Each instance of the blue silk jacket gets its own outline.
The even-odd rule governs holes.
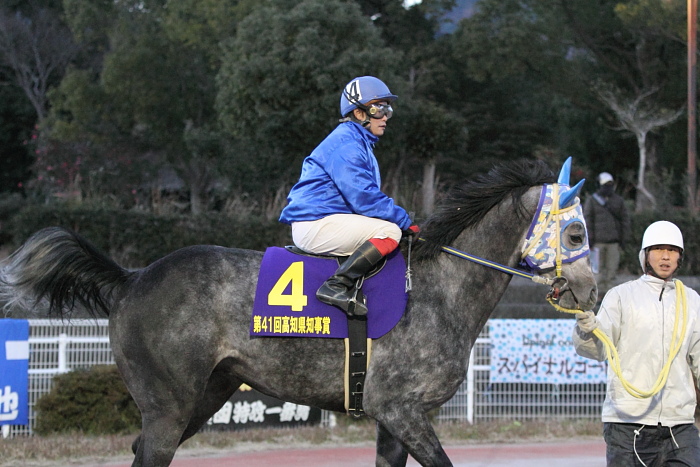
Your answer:
[[[317,220],[332,214],[355,214],[382,219],[396,224],[403,230],[407,229],[411,223],[408,213],[380,190],[381,182],[378,164],[373,152],[373,145],[378,141],[377,137],[357,123],[346,122],[338,125],[303,162],[300,179],[291,190],[287,199],[289,204],[281,212],[280,221],[286,223]]]

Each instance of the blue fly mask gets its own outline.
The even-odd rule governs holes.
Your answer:
[[[556,276],[561,276],[562,263],[569,263],[586,256],[590,253],[585,222],[578,194],[585,180],[581,180],[576,186],[570,189],[569,184],[571,159],[569,157],[562,168],[557,184],[550,184],[543,186],[537,210],[527,234],[522,251],[521,265],[535,271],[540,272],[556,268]]]

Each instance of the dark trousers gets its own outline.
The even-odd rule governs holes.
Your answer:
[[[649,467],[681,466],[696,467],[700,466],[700,440],[697,428],[692,424],[685,424],[672,427],[619,423],[604,423],[603,434],[607,446],[606,455],[608,467],[641,467],[645,464]]]

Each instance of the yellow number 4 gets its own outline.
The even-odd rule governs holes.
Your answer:
[[[308,302],[307,296],[303,294],[304,267],[304,263],[300,261],[292,263],[281,276],[268,294],[268,305],[291,306],[291,311],[302,311]],[[284,292],[291,282],[291,294],[284,294]]]

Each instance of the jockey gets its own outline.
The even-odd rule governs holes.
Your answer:
[[[381,181],[378,163],[373,152],[373,146],[386,130],[387,122],[394,112],[390,104],[397,98],[381,80],[370,75],[352,79],[345,87],[340,96],[340,123],[304,160],[300,178],[288,194],[288,204],[281,213],[280,221],[291,225],[294,244],[304,251],[317,255],[350,256],[319,289],[315,295],[321,302],[339,307],[350,315],[364,315],[368,310],[360,303],[351,308],[354,285],[385,256],[396,249],[404,231],[416,233],[420,230],[412,222],[407,212],[381,191]]]

